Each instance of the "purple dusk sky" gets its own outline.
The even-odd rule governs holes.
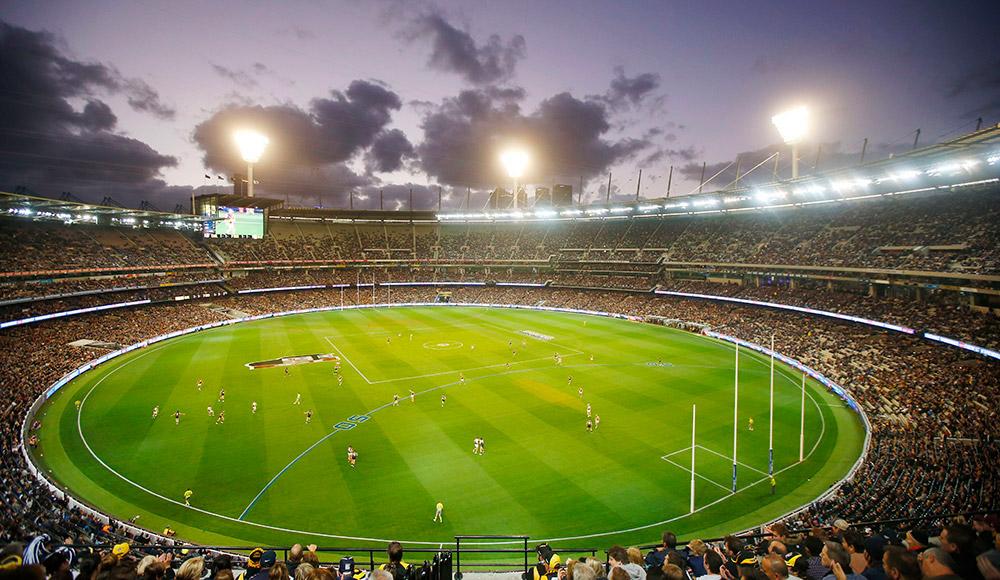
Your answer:
[[[207,183],[205,178],[243,170],[229,136],[237,124],[262,128],[273,141],[257,169],[259,195],[288,196],[296,203],[343,207],[349,189],[368,196],[382,187],[393,200],[411,186],[426,207],[440,183],[448,195],[506,185],[494,153],[506,143],[520,143],[537,158],[525,181],[538,185],[585,180],[588,198],[603,199],[609,170],[614,175],[613,195],[634,196],[637,169],[643,168],[642,197],[663,197],[670,165],[674,165],[674,195],[696,189],[703,160],[710,175],[743,153],[744,169],[777,149],[780,139],[769,118],[784,107],[806,103],[815,117],[810,140],[803,148],[803,167],[810,171],[821,143],[820,170],[856,161],[863,138],[870,138],[869,159],[908,149],[919,126],[923,145],[972,131],[979,116],[989,125],[1000,121],[1000,4],[993,2],[614,2],[558,1],[444,2],[138,2],[92,1],[7,2],[0,14],[0,191],[22,186],[48,197],[67,190],[87,200],[109,195],[130,206],[147,199],[168,210]],[[725,186],[729,171],[711,185]]]

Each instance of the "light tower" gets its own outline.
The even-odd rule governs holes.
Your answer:
[[[798,147],[808,131],[809,121],[809,109],[803,105],[772,116],[772,122],[778,130],[784,142],[792,147],[792,179],[798,178]]]
[[[505,151],[501,154],[500,159],[509,177],[514,180],[513,199],[512,206],[517,209],[518,185],[518,181],[523,175],[526,168],[529,163],[529,156],[526,150],[516,148],[512,148]]]
[[[254,183],[253,172],[253,164],[258,162],[264,150],[270,141],[266,136],[251,130],[238,130],[234,135],[235,140],[239,149],[243,160],[248,164],[247,175],[248,184],[247,191],[247,197],[254,197],[253,187]]]

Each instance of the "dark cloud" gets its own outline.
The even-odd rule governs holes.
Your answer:
[[[118,120],[110,107],[94,94],[105,93],[125,96],[132,107],[160,116],[168,113],[155,91],[140,81],[123,78],[115,69],[102,64],[79,62],[68,57],[58,48],[56,39],[48,33],[32,31],[0,22],[0,76],[3,80],[0,99],[0,189],[12,190],[20,186],[44,195],[56,195],[66,190],[86,199],[99,199],[114,192],[124,203],[138,205],[138,200],[159,195],[167,188],[159,177],[162,169],[177,165],[177,159],[159,153],[143,142],[113,132]],[[85,102],[80,110],[73,103]]]
[[[608,90],[602,98],[613,108],[633,107],[637,106],[647,97],[660,87],[660,75],[652,73],[643,73],[633,77],[627,77],[623,67],[619,66],[614,69],[614,77],[611,82]]]
[[[542,101],[535,112],[525,115],[516,101],[496,99],[489,90],[468,90],[446,100],[424,115],[421,124],[425,138],[417,148],[421,167],[442,184],[483,188],[494,187],[509,181],[498,161],[499,151],[514,143],[530,150],[532,159],[525,182],[567,181],[575,184],[578,179],[605,173],[610,165],[632,157],[651,145],[647,139],[612,139],[607,136],[611,128],[608,106],[600,101],[579,99],[568,93],[560,93]]]
[[[405,159],[415,157],[415,148],[402,131],[395,129],[381,133],[377,135],[368,154],[367,165],[369,172],[392,172],[401,168]]]
[[[210,63],[212,70],[219,76],[230,81],[239,86],[245,89],[256,88],[260,84],[256,77],[266,76],[279,77],[276,73],[266,65],[260,62],[256,62],[246,69],[239,69],[227,67],[214,63]]]
[[[226,173],[242,172],[245,165],[232,141],[233,132],[238,128],[251,127],[265,134],[271,139],[266,153],[255,167],[255,175],[260,181],[262,195],[294,196],[308,199],[323,195],[331,203],[345,199],[348,190],[373,183],[373,177],[355,174],[345,163],[366,152],[373,171],[392,171],[383,167],[399,167],[403,159],[412,155],[412,146],[401,132],[387,129],[393,112],[401,108],[402,102],[397,94],[379,82],[356,80],[344,92],[332,91],[329,98],[312,99],[308,110],[292,105],[259,106],[253,105],[230,105],[218,111],[194,128],[193,139],[202,152],[205,166],[215,171]]]
[[[211,67],[214,72],[221,77],[226,79],[244,88],[252,88],[257,86],[257,82],[248,72],[241,70],[233,69],[217,64],[211,63]]]
[[[126,79],[121,82],[120,89],[126,96],[128,104],[135,110],[147,113],[164,120],[173,120],[176,115],[176,111],[162,102],[158,93],[145,82],[137,79]]]
[[[431,12],[419,16],[412,20],[404,35],[412,40],[427,39],[431,41],[431,52],[428,63],[432,68],[458,74],[471,83],[478,85],[485,85],[505,81],[513,77],[518,62],[525,57],[526,45],[524,36],[516,35],[505,42],[497,35],[491,35],[484,44],[478,45],[473,37],[467,32],[456,28],[440,12]]]

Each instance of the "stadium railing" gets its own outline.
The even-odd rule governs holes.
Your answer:
[[[452,552],[454,564],[454,579],[462,579],[462,567],[489,571],[520,570],[527,572],[534,563],[535,549],[529,545],[530,536],[490,535],[455,535],[455,543],[443,543],[437,548],[416,548],[404,546],[405,557],[411,565],[421,565],[425,560],[431,561],[434,555],[443,552]],[[290,548],[286,546],[213,546],[178,543],[169,547],[159,544],[137,544],[130,544],[130,551],[140,552],[153,551],[182,551],[234,555],[244,558],[254,549],[273,550],[284,562],[288,559]],[[321,566],[333,566],[338,564],[341,557],[361,555],[365,560],[356,559],[356,564],[363,567],[367,565],[371,570],[387,562],[384,547],[323,546],[316,549]],[[553,550],[560,554],[587,555],[595,557],[605,549],[592,547],[553,546]],[[69,548],[91,550],[112,550],[114,544],[66,544]],[[497,540],[501,543],[520,543],[521,547],[485,547],[483,543],[467,544],[471,540]],[[470,556],[463,565],[461,559],[462,553]],[[498,556],[494,559],[483,559],[484,556]],[[325,560],[323,555],[335,555]],[[467,542],[463,548],[462,541]]]

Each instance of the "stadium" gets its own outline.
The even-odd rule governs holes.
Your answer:
[[[0,193],[0,378],[8,404],[3,406],[2,575],[12,578],[229,578],[242,573],[259,579],[430,578],[510,572],[528,578],[638,580],[646,578],[997,578],[1000,482],[1000,323],[1000,126],[982,123],[936,142],[831,168],[798,171],[804,118],[773,119],[791,153],[788,176],[777,152],[718,184],[702,164],[696,189],[686,195],[648,194],[620,195],[609,185],[597,193],[532,175],[528,150],[505,150],[497,158],[513,188],[478,191],[448,188],[461,203],[444,204],[440,187],[421,210],[410,200],[387,210],[380,190],[348,192],[340,207],[323,207],[267,181],[268,136],[239,132],[227,145],[242,161],[226,184],[197,189],[172,212],[107,196],[100,202],[21,187]],[[375,192],[379,206],[359,208]]]

